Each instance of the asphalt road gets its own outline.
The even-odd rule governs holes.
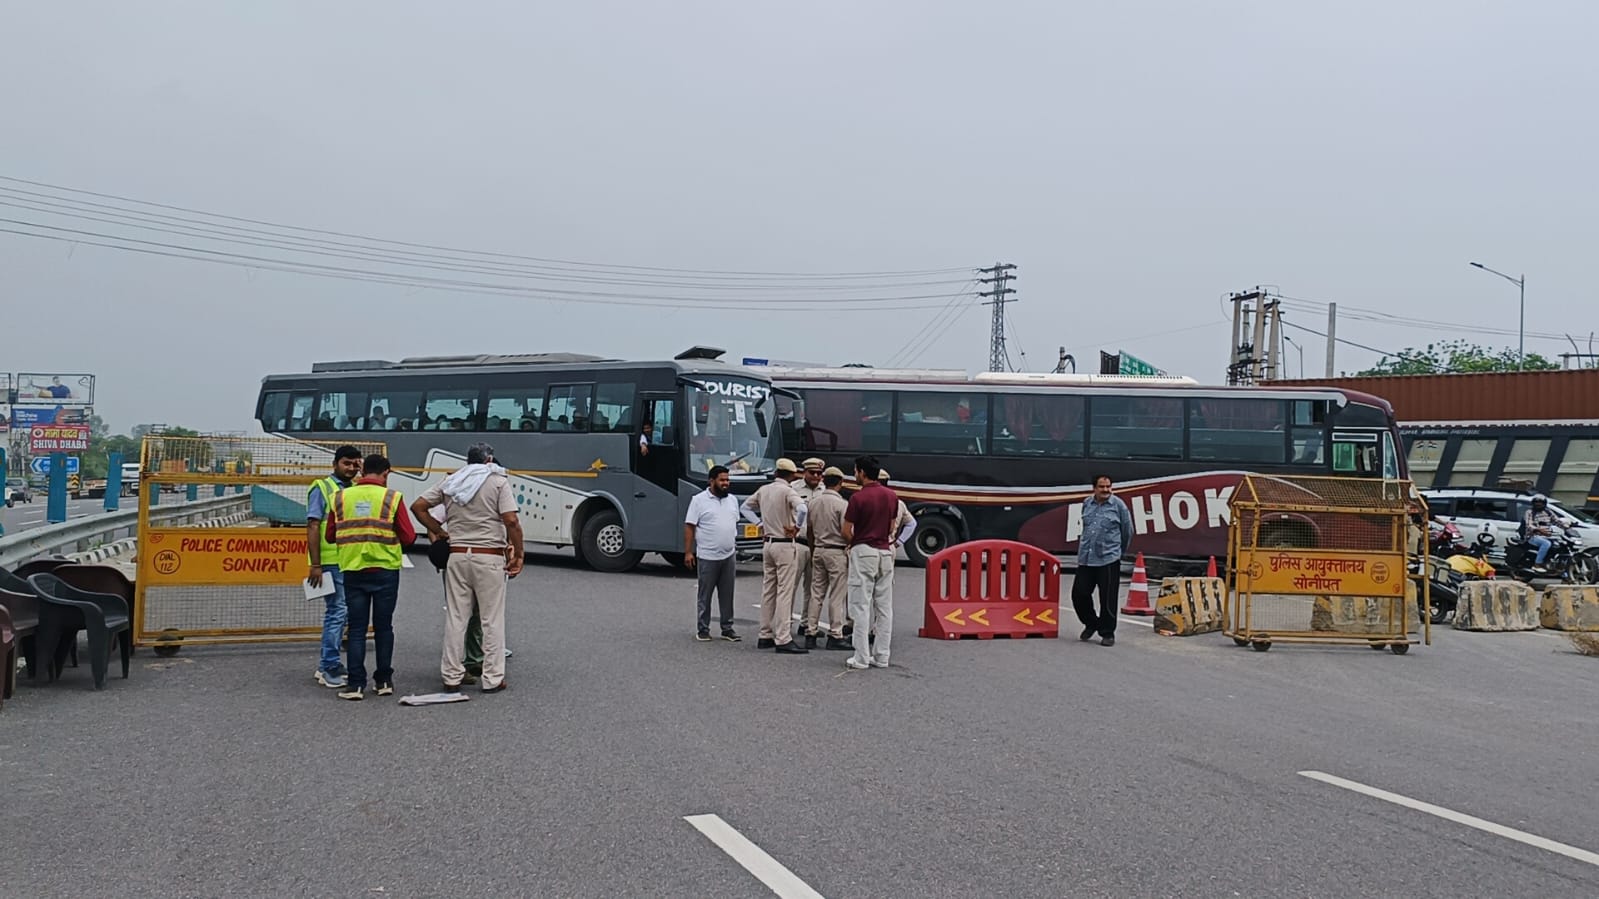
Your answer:
[[[47,501],[43,492],[36,492],[32,503],[18,503],[9,508],[0,505],[0,524],[3,524],[7,535],[45,525],[47,512]],[[68,500],[68,519],[104,512],[104,498],[91,499]],[[136,508],[137,497],[122,498],[122,509]]]
[[[24,683],[0,713],[0,895],[728,897],[775,895],[686,817],[715,814],[814,891],[778,895],[953,897],[998,896],[1599,896],[1599,863],[1514,839],[1528,833],[1573,850],[1599,851],[1599,722],[1593,698],[1599,660],[1576,656],[1557,635],[1444,633],[1403,657],[1356,648],[1281,646],[1261,655],[1219,636],[1168,639],[1125,619],[1114,648],[1063,640],[937,642],[918,639],[920,570],[898,570],[892,668],[846,673],[841,652],[787,658],[754,649],[755,569],[738,578],[741,645],[692,641],[692,583],[663,569],[601,576],[554,555],[537,561],[512,584],[510,690],[456,705],[406,709],[391,701],[342,702],[312,682],[312,646],[187,649],[171,660],[138,653],[131,678],[93,692],[86,667],[49,687]],[[435,690],[441,623],[439,577],[421,567],[405,574],[396,659],[400,694]],[[1490,822],[1488,831],[1301,774],[1312,770]]]

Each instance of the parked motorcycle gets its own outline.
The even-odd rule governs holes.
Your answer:
[[[1569,584],[1599,584],[1599,561],[1591,551],[1585,551],[1583,541],[1577,529],[1568,529],[1551,538],[1553,545],[1540,571],[1535,569],[1533,563],[1537,552],[1527,539],[1517,536],[1508,541],[1506,546],[1505,563],[1511,577],[1529,583],[1536,579],[1554,579]]]
[[[1460,589],[1467,581],[1495,579],[1497,571],[1488,559],[1496,540],[1492,533],[1484,531],[1469,545],[1465,544],[1452,523],[1448,528],[1453,529],[1454,540],[1431,542],[1436,551],[1430,559],[1430,612],[1432,623],[1443,624],[1456,612]]]

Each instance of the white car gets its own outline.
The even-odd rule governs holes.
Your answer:
[[[1470,541],[1485,529],[1494,535],[1495,542],[1489,559],[1497,564],[1503,564],[1506,543],[1517,535],[1521,524],[1535,494],[1482,488],[1441,488],[1421,491],[1429,510],[1429,518],[1453,521],[1466,541]],[[1573,522],[1588,553],[1599,547],[1599,522],[1586,513],[1564,507],[1552,499],[1548,499],[1548,511]]]

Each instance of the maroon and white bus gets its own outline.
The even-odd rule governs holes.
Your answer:
[[[1391,407],[1382,398],[1343,389],[1203,386],[1189,378],[987,373],[971,376],[959,371],[771,368],[785,451],[796,459],[817,455],[849,472],[853,456],[870,453],[891,472],[893,486],[919,520],[908,554],[916,565],[954,542],[994,538],[1021,540],[1069,557],[1075,554],[1083,503],[1096,476],[1107,473],[1128,505],[1152,576],[1192,571],[1226,552],[1228,501],[1244,473],[1404,478],[1407,468]],[[1309,535],[1286,533],[1283,540],[1301,546]],[[1278,528],[1308,527],[1303,521],[1283,521]]]

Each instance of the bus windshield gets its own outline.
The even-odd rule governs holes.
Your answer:
[[[691,477],[702,478],[715,465],[727,466],[733,474],[768,474],[775,471],[776,459],[781,447],[770,388],[754,382],[686,380],[687,407],[691,410],[688,471]]]

